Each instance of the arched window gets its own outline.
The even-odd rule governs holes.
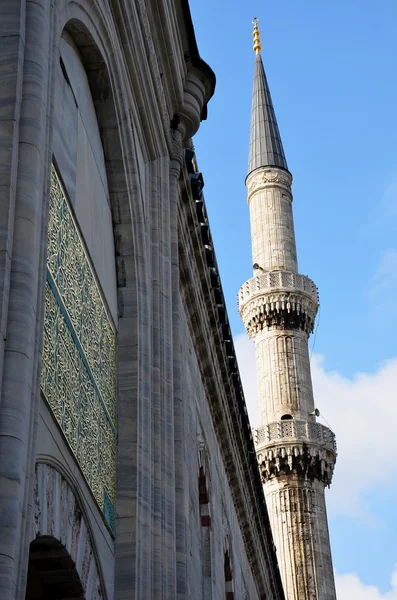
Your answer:
[[[292,420],[293,418],[291,414],[284,414],[281,416],[281,420],[283,421]]]

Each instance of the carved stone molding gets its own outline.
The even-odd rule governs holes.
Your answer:
[[[285,440],[285,438],[291,438],[307,442],[313,442],[327,448],[336,454],[337,447],[334,433],[327,427],[318,422],[293,419],[288,420],[281,420],[272,422],[253,430],[254,440],[257,451],[259,452],[261,448]]]
[[[182,140],[182,136],[180,132],[176,129],[171,132],[171,159],[178,161],[182,166],[183,160],[183,154],[184,150]]]
[[[238,296],[238,307],[249,337],[253,337],[265,328],[302,329],[309,335],[313,329],[318,307],[318,293],[315,284],[307,277],[286,271],[273,271],[264,273],[247,281],[240,289]]]
[[[210,68],[200,59],[196,65],[191,55],[188,61],[185,49],[185,59],[186,73],[177,73],[178,77],[183,77],[183,101],[177,96],[177,102],[174,106],[174,110],[179,121],[178,126],[184,140],[188,139],[194,135],[198,130],[205,106],[212,94],[215,83],[215,78]],[[169,120],[172,116],[172,99],[165,88],[164,67],[161,62],[158,45],[160,41],[155,38],[161,33],[156,28],[155,21],[150,21],[146,0],[138,0],[138,4],[143,33],[145,38],[148,59],[151,70],[152,81],[154,85],[166,137],[168,143],[172,143],[169,136]],[[161,21],[162,35],[165,34],[169,44],[167,51],[172,55],[177,56],[180,49],[178,42],[166,28],[169,23]],[[187,35],[190,45],[195,45],[195,41]]]
[[[332,480],[333,472],[336,460],[336,453],[332,450],[324,446],[319,445],[312,442],[307,442],[300,440],[283,441],[267,446],[259,451],[257,455],[259,467],[261,474],[263,483],[280,476],[294,474],[304,479],[312,480],[316,479],[322,482],[326,486],[330,486]]]
[[[178,114],[180,118],[180,123],[179,127],[181,131],[184,140],[194,136],[199,127],[203,108],[206,102],[208,95],[208,91],[206,85],[206,81],[204,81],[201,73],[196,69],[188,72],[184,84],[184,92],[183,101],[178,108]]]
[[[167,133],[168,129],[169,114],[165,92],[161,73],[159,68],[158,59],[153,38],[152,30],[145,0],[138,0],[138,3],[140,15],[140,21],[142,25],[142,33],[144,34],[146,45],[148,51],[147,53],[152,73],[152,80],[156,90],[160,112],[164,127],[164,132]]]
[[[260,275],[247,280],[241,287],[238,296],[238,302],[240,306],[249,298],[258,293],[265,291],[269,291],[282,290],[291,292],[300,291],[311,297],[313,301],[318,302],[318,291],[316,286],[312,280],[305,276],[284,270],[282,271],[274,271],[264,272]]]
[[[261,168],[254,171],[247,177],[246,184],[248,192],[248,201],[253,193],[275,184],[284,188],[291,195],[292,176],[289,172],[282,169],[265,167],[267,168]]]
[[[38,464],[36,468],[35,477],[33,523],[33,529],[36,540],[40,536],[50,536],[58,540],[63,545],[73,561],[85,593],[84,597],[88,600],[99,600],[105,597],[100,581],[99,572],[88,526],[73,490],[61,474],[53,466],[46,464]]]

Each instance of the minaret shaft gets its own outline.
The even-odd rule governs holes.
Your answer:
[[[255,348],[260,414],[260,427],[255,431],[257,455],[264,485],[264,490],[285,593],[287,600],[336,600],[331,553],[325,504],[324,487],[330,484],[336,455],[334,434],[326,427],[316,422],[308,346],[308,337],[313,329],[318,303],[317,288],[310,279],[297,273],[296,252],[291,205],[292,196],[290,188],[292,178],[288,172],[276,167],[261,167],[247,177],[248,199],[251,216],[253,259],[257,263],[254,277],[243,285],[239,294],[239,309],[248,333],[255,343]]]
[[[292,177],[288,169],[260,53],[258,21],[254,21],[254,47],[256,54],[250,141],[249,174],[246,181],[250,212],[254,276],[241,287],[239,294],[239,311],[249,335],[255,344],[260,416],[260,427],[254,431],[257,454],[286,600],[336,600],[324,491],[331,482],[336,456],[335,436],[329,428],[316,421],[308,346],[308,338],[313,330],[318,304],[317,288],[309,278],[298,273],[297,258],[292,211]]]
[[[307,419],[314,422],[314,404],[307,339],[305,332],[294,330],[272,330],[263,332],[255,337],[255,348],[260,416],[260,425],[284,419]]]
[[[275,167],[263,167],[257,169],[247,177],[248,201],[250,211],[254,269],[254,277],[241,288],[239,297],[240,311],[248,332],[254,340],[256,357],[260,420],[261,425],[292,418],[315,423],[313,394],[308,347],[308,336],[312,330],[317,309],[317,288],[311,280],[297,273],[296,249],[292,213],[291,175],[282,169]]]
[[[320,481],[305,482],[298,478],[289,478],[277,477],[264,486],[265,496],[274,540],[277,552],[286,599],[303,600],[336,600],[336,595],[329,538],[324,491],[324,487]]]
[[[289,186],[277,184],[277,179],[287,182],[290,177],[288,173],[283,173],[281,169],[274,168],[265,170],[259,179],[261,183],[265,180],[269,180],[267,185],[260,185],[260,189],[251,195],[249,199],[251,227],[252,251],[253,264],[257,264],[262,269],[267,271],[284,269],[297,273],[297,258],[292,209],[292,196]],[[255,170],[247,180],[248,187],[251,181],[256,181],[259,175]]]

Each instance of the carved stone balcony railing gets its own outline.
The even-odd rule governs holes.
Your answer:
[[[241,287],[238,296],[238,305],[240,314],[245,324],[248,333],[252,338],[265,327],[290,328],[300,328],[310,334],[313,329],[314,321],[318,307],[318,291],[312,280],[305,276],[287,271],[270,271],[250,279]]]
[[[273,442],[281,442],[288,438],[292,438],[301,441],[313,442],[326,447],[336,453],[337,449],[335,434],[327,427],[319,423],[300,420],[289,420],[287,421],[276,421],[254,430],[254,438],[256,446],[259,448],[265,445],[269,445]]]
[[[318,300],[318,291],[316,286],[312,280],[305,276],[287,271],[272,271],[265,272],[258,276],[251,278],[241,286],[238,296],[238,301],[239,307],[250,298],[258,293],[262,293],[265,291],[299,291],[304,292],[310,296],[317,304]]]

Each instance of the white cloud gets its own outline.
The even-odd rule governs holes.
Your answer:
[[[377,587],[363,584],[359,578],[355,573],[343,574],[344,575],[336,574],[335,578],[338,600],[397,600],[397,568],[395,568],[391,578],[391,590],[383,594],[379,590]]]
[[[393,485],[397,474],[397,437],[396,433],[397,419],[397,358],[384,363],[372,374],[358,373],[351,379],[346,378],[335,372],[326,371],[323,357],[315,354],[312,359],[312,373],[316,405],[327,420],[336,435],[338,446],[338,456],[333,483],[327,495],[328,510],[332,515],[341,514],[356,517],[368,517],[368,509],[365,505],[365,492],[377,485]],[[253,343],[243,334],[234,340],[252,426],[258,426],[258,409],[254,350]]]

